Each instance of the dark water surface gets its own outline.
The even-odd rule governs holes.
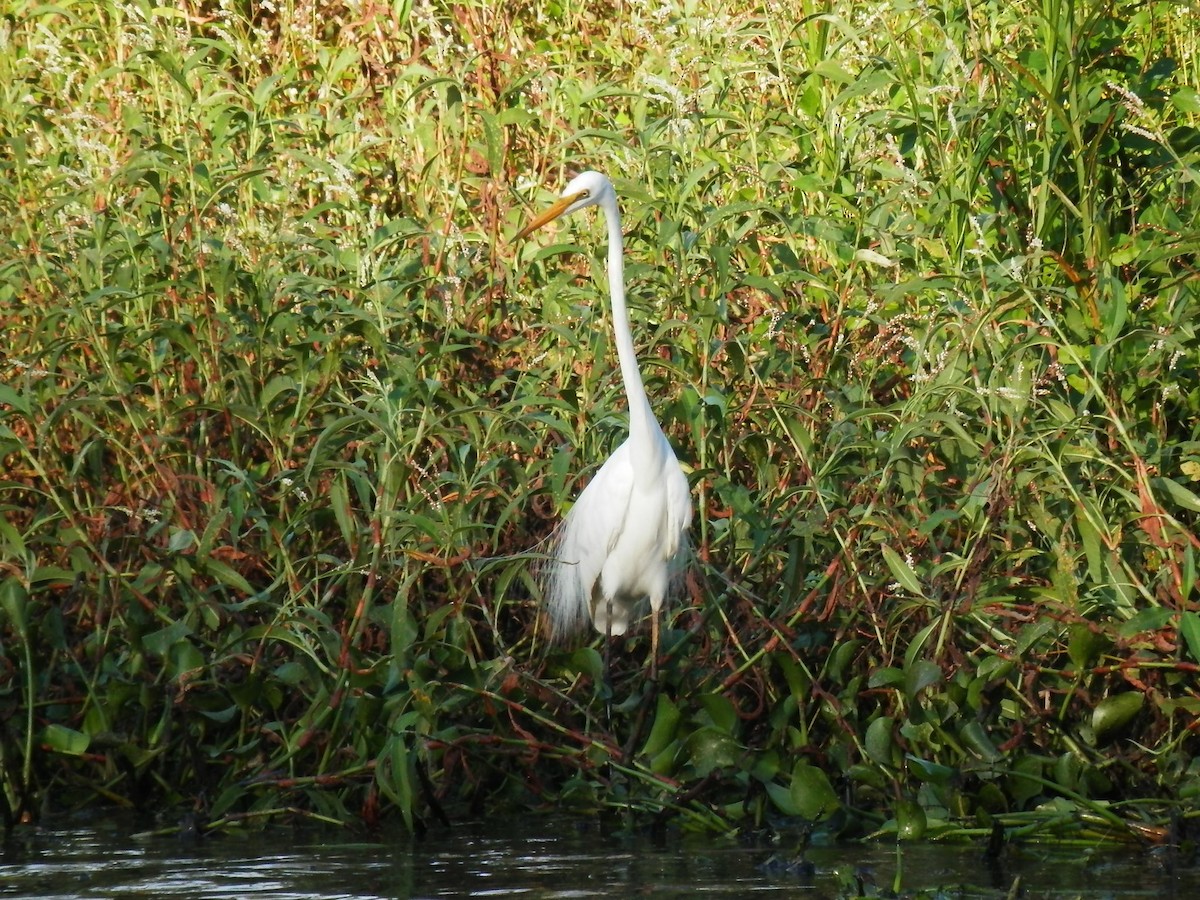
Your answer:
[[[745,847],[732,840],[706,835],[672,835],[659,845],[647,838],[607,837],[571,818],[465,824],[414,840],[401,833],[380,839],[357,840],[341,832],[277,829],[189,842],[170,837],[135,837],[136,828],[124,819],[21,829],[6,842],[0,855],[0,896],[62,900],[69,898],[252,898],[311,900],[315,898],[502,897],[551,898],[616,897],[844,897],[846,884],[868,896],[887,896],[898,864],[895,847],[884,845],[821,847],[807,851],[811,871],[793,873],[768,864],[770,849]],[[988,865],[977,846],[905,845],[901,858],[903,892],[942,891],[919,896],[957,898],[1003,898],[1019,876],[1025,898],[1200,898],[1200,872],[1193,866],[1170,865],[1171,858],[1120,847],[1090,851],[1032,846],[1011,853],[1001,866]]]

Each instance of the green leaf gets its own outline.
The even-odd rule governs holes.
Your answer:
[[[894,766],[896,761],[894,756],[895,750],[895,744],[893,736],[894,724],[894,719],[887,716],[882,716],[873,720],[868,726],[865,737],[865,749],[869,758],[882,765]]]
[[[1044,788],[1043,764],[1040,758],[1033,756],[1022,756],[1009,769],[1009,780],[1008,792],[1019,807],[1043,792]]]
[[[178,677],[188,673],[195,673],[204,669],[206,661],[203,655],[190,641],[185,639],[177,642],[171,647],[167,656],[170,673],[173,677]]]
[[[18,530],[11,524],[6,516],[0,516],[0,552],[9,559],[20,558],[25,555],[26,549],[24,538]],[[7,454],[0,448],[0,458]]]
[[[1195,662],[1200,663],[1200,614],[1190,611],[1182,612],[1180,617],[1179,630],[1183,637],[1189,653]]]
[[[840,803],[824,771],[801,761],[793,770],[790,792],[792,802],[799,816],[812,821],[817,821],[828,816],[839,807]]]
[[[412,830],[414,818],[414,796],[412,770],[415,762],[411,757],[404,735],[400,733],[393,733],[379,756],[376,767],[375,779],[384,795],[393,801],[399,809],[407,827]],[[400,728],[410,721],[416,721],[412,713],[408,713],[401,717],[394,727]]]
[[[184,621],[177,621],[165,627],[144,636],[142,642],[144,649],[149,653],[160,656],[164,656],[174,644],[192,634],[191,628]]]
[[[1145,695],[1139,691],[1129,691],[1106,698],[1100,702],[1093,711],[1092,720],[1092,729],[1098,742],[1115,732],[1132,720],[1143,707],[1145,703]]]
[[[221,583],[244,595],[249,596],[254,594],[254,590],[244,577],[224,562],[213,557],[209,557],[200,562],[198,569],[211,576]]]
[[[925,688],[941,681],[943,676],[942,670],[937,664],[927,660],[916,660],[905,672],[905,692],[909,699],[913,699]]]
[[[784,815],[790,817],[795,817],[800,815],[799,809],[794,802],[789,788],[774,782],[768,782],[765,787],[768,795],[777,809]]]
[[[737,713],[731,701],[724,694],[703,694],[699,699],[714,727],[728,735],[733,734],[738,722]]]
[[[927,827],[927,818],[924,808],[918,803],[912,800],[905,799],[896,804],[895,813],[897,828],[897,835],[900,840],[919,840],[924,837]]]
[[[185,552],[193,548],[196,543],[196,536],[190,529],[175,529],[171,532],[168,544],[168,552],[173,553],[178,553]]]
[[[59,724],[50,724],[45,727],[42,734],[42,743],[54,751],[71,755],[80,755],[86,751],[90,743],[89,736],[78,731]]]
[[[925,595],[917,576],[906,560],[887,544],[882,544],[881,548],[884,559],[895,580],[907,591],[911,594],[918,597],[924,597]]]
[[[909,754],[905,755],[909,769],[919,780],[939,784],[945,784],[957,774],[957,770],[944,765]]]
[[[1103,582],[1104,572],[1102,561],[1100,534],[1088,512],[1082,504],[1077,508],[1075,520],[1080,539],[1083,545],[1088,567],[1088,577],[1094,581]]]
[[[1101,633],[1084,622],[1070,626],[1067,653],[1077,671],[1086,669],[1095,665],[1101,655],[1111,647],[1111,641]]]
[[[27,395],[19,393],[9,385],[0,381],[0,405],[7,405],[27,416],[33,414],[30,406]]]
[[[28,599],[28,593],[24,585],[15,576],[10,576],[0,583],[0,605],[12,625],[13,629],[22,640],[27,640],[26,606]]]
[[[731,767],[735,765],[741,752],[740,748],[727,732],[712,727],[702,727],[688,736],[684,746],[698,777],[705,777],[715,769]]]
[[[665,693],[658,693],[657,707],[653,726],[649,735],[641,750],[642,755],[652,757],[656,756],[671,743],[675,736],[676,729],[681,717],[680,711]]]
[[[1000,759],[1002,754],[998,751],[982,724],[977,721],[970,721],[960,729],[960,738],[969,750],[978,757],[988,762],[994,762]]]
[[[1171,103],[1180,111],[1189,114],[1200,113],[1200,93],[1194,87],[1184,85],[1174,91],[1171,96]]]
[[[905,674],[901,669],[894,667],[881,667],[871,672],[868,681],[868,687],[873,688],[877,688],[887,686],[897,686],[901,684],[905,681]]]
[[[1148,607],[1137,612],[1129,619],[1121,624],[1117,633],[1123,638],[1129,638],[1143,633],[1156,631],[1166,626],[1175,615],[1175,611],[1166,607]]]
[[[1156,477],[1151,479],[1151,484],[1154,489],[1165,491],[1178,506],[1193,512],[1200,512],[1200,497],[1187,488],[1170,478]]]

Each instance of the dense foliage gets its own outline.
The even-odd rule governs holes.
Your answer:
[[[1200,792],[1198,554],[1200,423],[1197,250],[1200,246],[1200,34],[1188,5],[1168,2],[628,2],[580,4],[224,0],[167,5],[109,1],[11,4],[0,28],[0,324],[0,746],[6,823],[91,803],[123,803],[215,825],[291,812],[346,822],[396,816],[414,827],[475,813],[563,804],[724,830],[816,823],[840,834],[1096,833],[1164,840],[1188,836]],[[623,192],[631,300],[649,393],[695,487],[694,564],[665,629],[660,685],[646,681],[647,629],[614,644],[607,678],[599,645],[548,647],[537,626],[537,548],[591,472],[624,436],[624,410],[602,281],[602,229],[586,217],[516,246],[506,239],[579,168],[605,169]]]

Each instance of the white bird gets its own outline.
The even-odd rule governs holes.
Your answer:
[[[608,230],[608,277],[617,354],[629,406],[629,434],[583,490],[555,535],[552,557],[543,571],[542,581],[552,638],[561,639],[584,628],[588,621],[605,636],[625,634],[638,604],[648,599],[651,611],[651,674],[656,674],[659,636],[659,612],[685,563],[692,510],[688,481],[651,408],[638,367],[625,298],[622,231],[618,201],[610,180],[601,173],[587,170],[572,180],[556,202],[523,228],[516,240],[552,221],[593,205],[602,209]]]

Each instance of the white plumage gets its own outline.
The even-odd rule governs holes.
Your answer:
[[[618,204],[611,182],[599,172],[584,172],[569,183],[558,201],[523,228],[517,239],[555,219],[593,205],[603,210],[608,230],[608,277],[617,353],[629,405],[629,434],[581,493],[554,537],[552,557],[543,574],[546,609],[554,637],[563,638],[585,627],[589,620],[600,634],[625,634],[640,602],[648,601],[652,612],[652,669],[657,664],[658,614],[685,562],[692,507],[687,479],[649,404],[637,364],[624,292],[622,232]]]

